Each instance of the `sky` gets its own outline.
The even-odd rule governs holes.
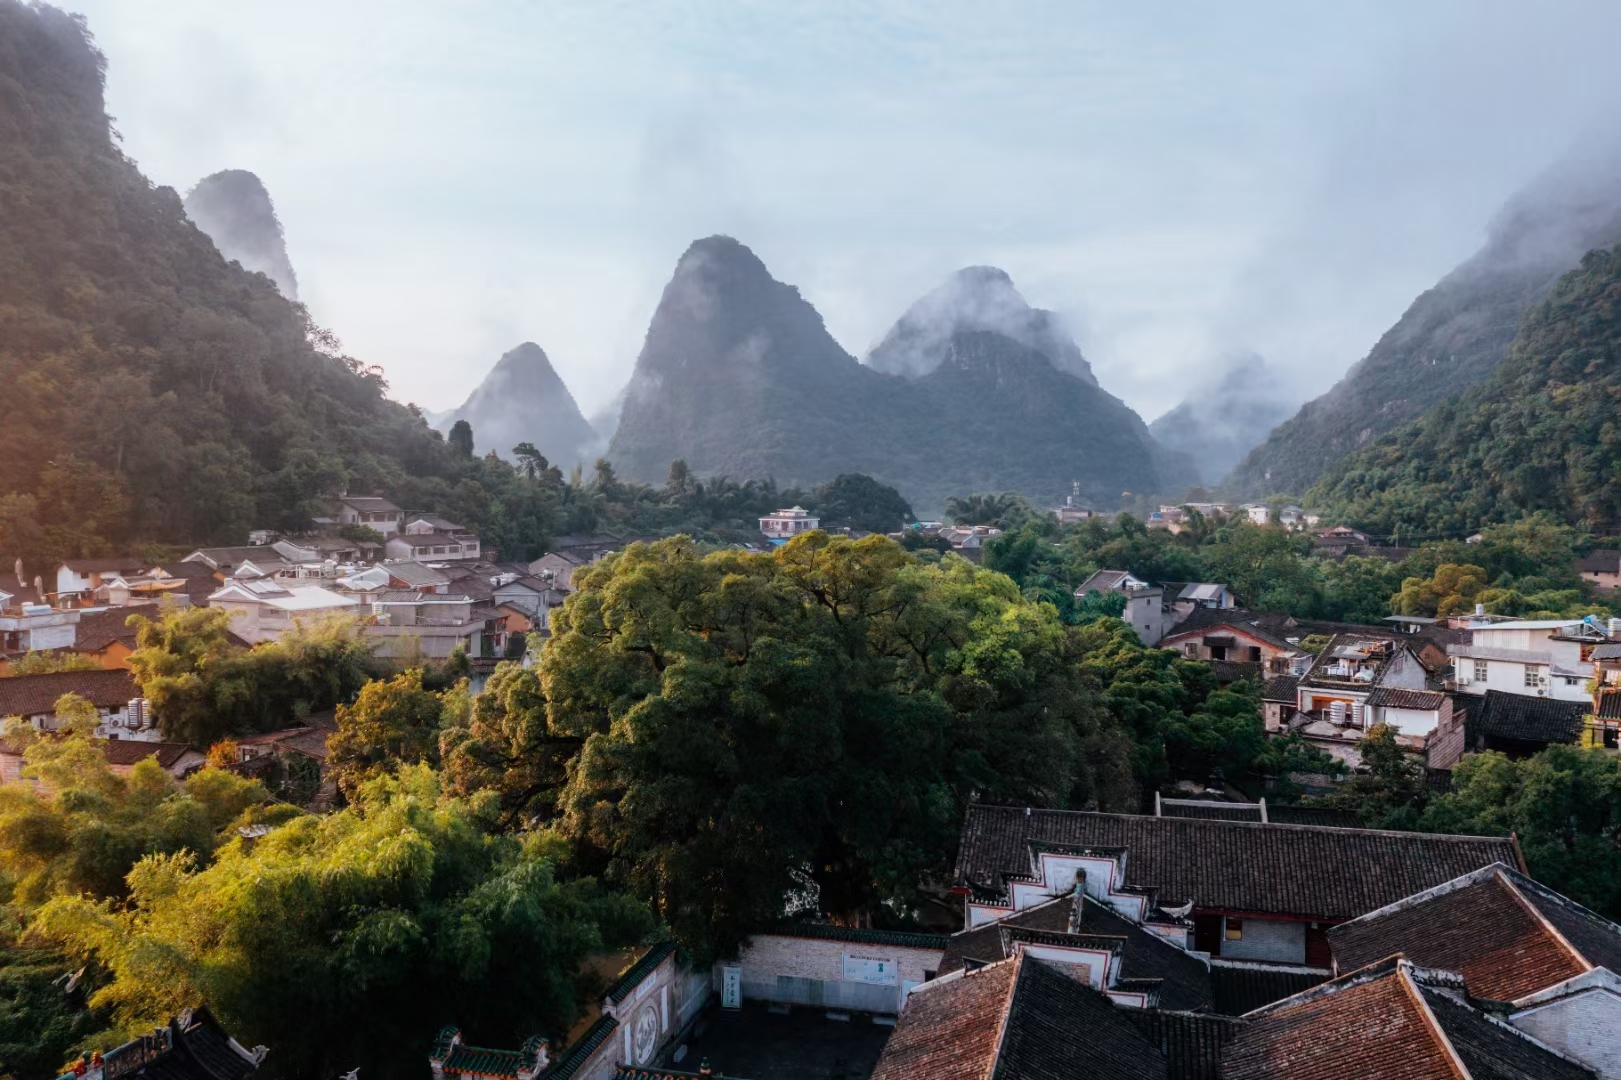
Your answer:
[[[55,0],[85,15],[108,61],[108,107],[126,150],[154,182],[185,190],[220,168],[251,169],[265,182],[283,225],[302,300],[357,358],[384,366],[395,397],[437,410],[458,406],[504,351],[527,339],[542,345],[588,415],[625,385],[663,285],[691,240],[718,232],[738,237],[816,306],[843,347],[863,358],[910,302],[962,265],[1003,267],[1032,303],[1064,314],[1103,385],[1151,420],[1220,374],[1223,356],[1257,351],[1301,400],[1331,386],[1423,290],[1478,247],[1493,213],[1509,195],[1621,110],[1621,2],[1553,0],[1533,6],[1489,0],[1361,0],[1354,4],[934,0],[671,2],[532,0]]]

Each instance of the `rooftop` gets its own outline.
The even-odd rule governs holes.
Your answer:
[[[1201,907],[1257,914],[1284,914],[1332,919],[1352,918],[1494,862],[1520,863],[1511,839],[1198,819],[1153,817],[973,805],[966,815],[954,880],[994,895],[1004,895],[1009,877],[1027,880],[1038,868],[1034,851],[1125,850],[1130,886],[1157,888],[1160,905],[1193,902]]]
[[[1393,956],[1250,1014],[1223,1058],[1222,1080],[1422,1080],[1470,1076],[1512,1080],[1592,1080],[1592,1073],[1473,1008],[1463,995],[1460,978],[1420,967]]]
[[[56,699],[67,693],[77,694],[99,708],[121,708],[140,695],[131,672],[123,669],[72,671],[0,678],[0,716],[27,716],[53,713]]]
[[[1472,735],[1482,735],[1518,741],[1548,743],[1573,743],[1577,741],[1583,728],[1584,717],[1590,710],[1590,704],[1579,700],[1573,702],[1488,690],[1479,704],[1470,708],[1467,726]]]
[[[1621,927],[1500,863],[1463,876],[1330,929],[1329,937],[1338,970],[1351,970],[1398,951],[1422,966],[1443,968],[1462,975],[1472,996],[1506,1002],[1529,995],[1593,968],[1621,966]]]

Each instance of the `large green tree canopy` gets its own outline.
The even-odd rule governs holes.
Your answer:
[[[649,896],[680,936],[700,949],[727,948],[745,929],[781,917],[794,897],[838,913],[908,893],[924,874],[944,870],[965,802],[977,798],[1060,806],[1133,807],[1136,797],[1125,743],[1079,668],[1075,641],[1050,608],[1025,601],[1009,580],[953,557],[925,566],[885,539],[854,540],[806,534],[767,556],[729,550],[703,555],[685,537],[636,546],[576,576],[579,592],[560,613],[540,666],[550,729],[586,739],[562,799],[564,833],[601,859],[608,872]]]

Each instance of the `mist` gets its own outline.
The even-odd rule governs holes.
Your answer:
[[[814,303],[844,348],[859,356],[956,267],[987,265],[1006,269],[1030,305],[1055,312],[1073,332],[1101,386],[1152,418],[1207,381],[1212,359],[1253,349],[1297,401],[1323,390],[1360,358],[1418,294],[1478,250],[1509,197],[1585,141],[1621,103],[1620,4],[1577,0],[1537,11],[1506,3],[1368,4],[1349,9],[1260,2],[1191,12],[1183,5],[834,3],[803,11],[698,5],[642,13],[613,5],[502,5],[243,3],[224,9],[196,0],[76,0],[110,55],[109,103],[128,152],[154,180],[183,190],[222,168],[250,169],[264,181],[285,229],[302,301],[358,358],[384,366],[396,397],[439,410],[463,401],[494,358],[526,338],[541,344],[588,415],[598,414],[625,385],[661,289],[688,241],[718,232],[738,236]]]

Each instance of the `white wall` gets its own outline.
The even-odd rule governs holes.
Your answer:
[[[1514,1026],[1563,1053],[1582,1061],[1608,1080],[1621,1079],[1621,996],[1606,988],[1594,988],[1512,1015],[1510,1019]]]
[[[877,1012],[898,1012],[902,984],[924,982],[926,973],[936,971],[943,958],[943,950],[767,934],[754,935],[735,961],[716,964],[715,986],[719,986],[721,967],[736,966],[742,968],[742,992],[744,1000],[792,1000],[796,994],[817,993],[828,1007],[844,1007]],[[893,965],[894,980],[880,985],[846,977],[849,973],[866,968],[862,961],[881,961]]]
[[[1306,924],[1302,922],[1246,918],[1242,919],[1224,919],[1223,932],[1219,955],[1225,959],[1237,959],[1295,964],[1304,964],[1306,957]],[[1235,922],[1241,926],[1242,937],[1239,941],[1226,938],[1226,928]]]

